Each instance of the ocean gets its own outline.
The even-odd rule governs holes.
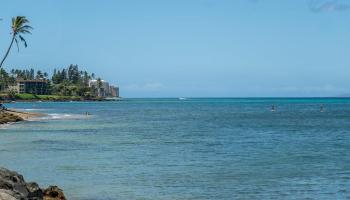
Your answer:
[[[7,107],[49,114],[38,119],[0,127],[0,165],[17,171],[24,175],[26,181],[37,181],[41,186],[57,185],[63,189],[68,199],[79,200],[140,199],[172,199],[215,199],[343,199],[350,198],[350,99],[344,98],[201,98],[175,99],[128,99],[112,102],[43,102],[6,104]],[[270,111],[273,104],[276,112]],[[322,104],[324,112],[319,112]]]

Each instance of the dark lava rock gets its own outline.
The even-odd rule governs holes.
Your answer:
[[[7,198],[12,200],[13,199],[26,199],[28,196],[28,191],[26,187],[26,184],[22,175],[18,174],[18,173],[4,168],[0,168],[0,198],[1,200]]]
[[[29,199],[34,200],[39,200],[43,199],[43,194],[42,190],[37,183],[33,182],[29,182],[31,183],[27,183],[26,186],[29,193],[28,196]]]
[[[66,199],[62,190],[56,186],[49,186],[48,188],[44,190],[44,200],[66,200]]]
[[[38,184],[34,182],[26,183],[22,175],[21,175],[16,172],[0,167],[0,200],[66,200],[62,190],[56,186],[51,186],[43,191]]]

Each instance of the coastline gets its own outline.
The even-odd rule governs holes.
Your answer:
[[[15,122],[23,121],[27,120],[31,118],[43,116],[45,114],[35,113],[25,112],[12,109],[7,109],[5,110],[1,110],[0,113],[0,124],[5,124]]]
[[[15,115],[25,120],[30,118],[43,116],[45,114],[37,113],[27,112],[15,110],[16,109],[8,109],[4,112],[6,112],[10,114]]]
[[[0,99],[3,103],[7,103],[24,102],[68,102],[72,101],[77,102],[85,102],[104,101],[118,101],[122,99],[121,97],[113,98],[87,98],[72,96],[61,96],[59,97],[47,97],[29,98],[17,98],[13,99],[5,98]]]

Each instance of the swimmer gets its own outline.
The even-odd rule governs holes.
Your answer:
[[[272,105],[271,110],[271,112],[275,112],[276,110],[274,105]]]

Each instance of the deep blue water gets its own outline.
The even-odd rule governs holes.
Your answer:
[[[8,107],[24,109],[50,114],[39,120],[19,123],[0,128],[0,165],[21,172],[28,181],[35,181],[44,186],[55,184],[63,188],[69,199],[99,199],[103,200],[114,199],[288,199],[343,199],[350,198],[350,99],[270,99],[189,99],[182,101],[175,99],[127,99],[116,102],[75,102],[57,103],[51,102],[6,104]],[[271,105],[276,105],[276,112],[270,112]],[[320,104],[324,105],[324,112],[320,112]],[[83,115],[89,111],[91,116]]]

